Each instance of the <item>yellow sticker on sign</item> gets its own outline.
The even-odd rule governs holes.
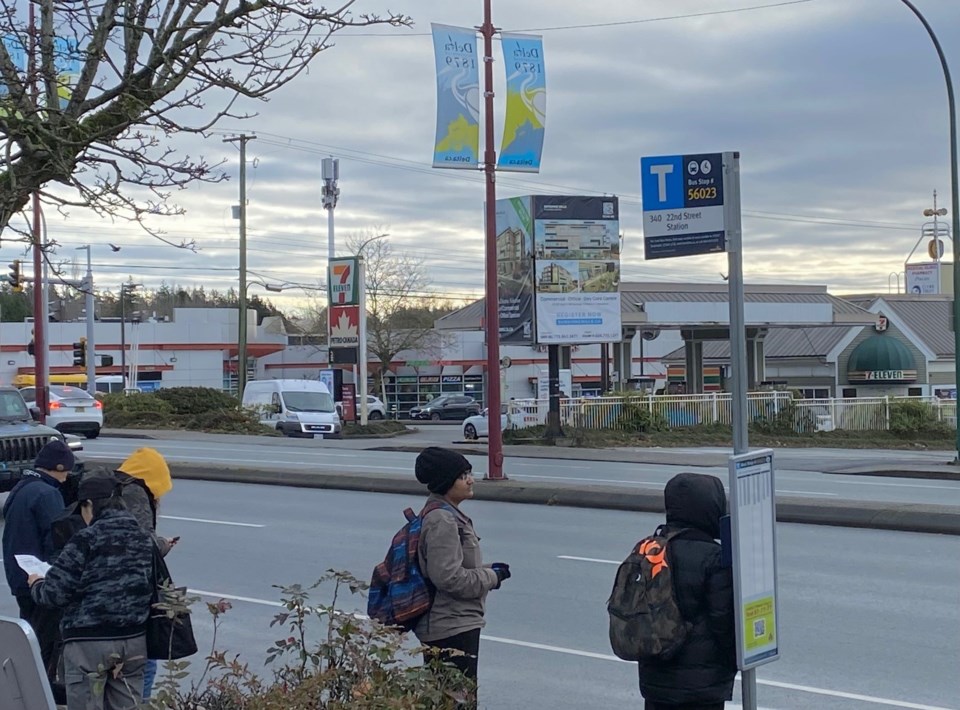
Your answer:
[[[776,644],[776,624],[774,599],[772,595],[745,603],[743,608],[745,647],[748,652],[772,644]]]

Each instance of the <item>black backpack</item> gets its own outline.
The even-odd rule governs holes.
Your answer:
[[[677,602],[670,563],[670,545],[676,537],[690,531],[684,528],[666,533],[661,525],[653,534],[639,542],[618,569],[607,607],[609,618],[609,636],[612,649],[619,658],[629,661],[668,660],[684,645],[693,625],[685,620]]]

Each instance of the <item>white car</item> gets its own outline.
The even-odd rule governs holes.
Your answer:
[[[49,412],[46,418],[46,424],[65,434],[81,434],[93,440],[99,436],[103,423],[103,414],[102,403],[94,398],[85,390],[71,386],[51,385],[49,389]],[[36,390],[32,386],[19,390],[29,408],[36,407]]]
[[[386,419],[386,406],[378,397],[371,395],[367,395],[368,420],[373,421]],[[356,416],[359,421],[361,404],[359,397],[355,398]],[[342,416],[342,402],[337,402],[336,406],[338,413]]]
[[[467,418],[463,421],[463,435],[465,440],[475,440],[489,435],[488,409],[484,408],[479,415],[474,415]],[[509,417],[505,406],[501,408],[501,431],[505,430],[509,428]]]

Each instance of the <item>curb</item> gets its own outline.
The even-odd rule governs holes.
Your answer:
[[[864,502],[812,501],[797,497],[780,497],[777,503],[777,522],[956,535],[960,536],[960,507],[953,506]],[[475,490],[475,500],[657,513],[664,512],[662,493],[624,487],[577,485],[508,481],[495,482],[478,481]],[[177,465],[173,473],[176,479],[272,485],[335,490],[344,490],[424,496],[424,487],[412,478],[377,474],[333,474],[298,471],[266,471],[208,466]]]

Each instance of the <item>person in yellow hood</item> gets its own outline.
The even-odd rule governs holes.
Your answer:
[[[121,484],[121,496],[128,510],[137,520],[141,528],[152,534],[162,555],[165,556],[179,540],[179,537],[167,538],[156,535],[157,511],[160,498],[172,490],[173,484],[168,465],[163,456],[154,448],[145,447],[135,450],[120,466],[114,475]],[[157,667],[157,660],[149,659],[144,670],[143,700],[148,699],[151,695]]]

